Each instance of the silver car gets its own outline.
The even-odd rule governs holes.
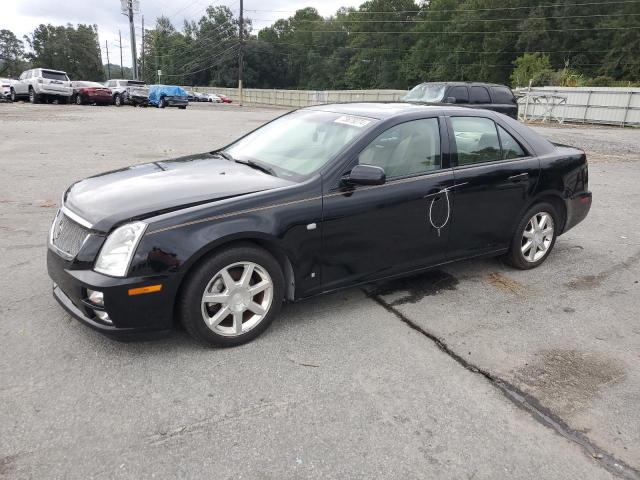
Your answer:
[[[121,106],[125,104],[147,106],[149,101],[148,98],[148,87],[143,81],[122,79],[113,79],[105,82],[105,86],[109,88],[112,93],[113,103],[117,106]]]
[[[72,89],[70,79],[64,71],[55,70],[40,68],[36,68],[25,71],[21,74],[18,80],[11,87],[11,97],[12,101],[22,98],[28,98],[31,103],[37,103],[41,101],[55,99],[62,103],[69,103],[72,93]]]

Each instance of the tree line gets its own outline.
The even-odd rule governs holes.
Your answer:
[[[413,0],[370,0],[355,8],[342,8],[326,18],[310,7],[298,10],[288,17],[276,19],[267,27],[255,32],[251,20],[281,14],[273,11],[250,11],[244,23],[245,44],[239,44],[239,18],[226,6],[209,6],[198,21],[186,21],[179,29],[166,17],[160,17],[146,33],[139,63],[141,78],[150,83],[229,86],[237,85],[239,48],[244,50],[245,86],[256,88],[341,89],[390,88],[406,89],[422,81],[475,80],[524,86],[532,79],[535,84],[598,85],[622,85],[638,83],[640,75],[640,0],[433,0],[417,3]],[[19,61],[67,70],[75,78],[104,80],[96,27],[83,25],[59,27],[41,25],[27,40],[28,52],[21,54],[15,43],[5,41],[5,29],[0,34],[0,72]]]

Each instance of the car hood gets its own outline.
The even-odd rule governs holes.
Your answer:
[[[137,165],[87,178],[72,185],[66,193],[64,203],[67,208],[92,224],[96,230],[107,231],[116,224],[132,219],[140,219],[190,206],[247,194],[292,185],[291,181],[275,177],[246,165],[233,162],[212,154],[207,153],[169,160]]]

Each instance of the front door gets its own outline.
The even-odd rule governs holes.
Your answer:
[[[492,119],[475,116],[456,116],[449,119],[451,127],[450,133],[454,163],[455,180],[452,222],[449,248],[452,259],[492,252],[508,247],[523,210],[531,199],[539,176],[540,164],[538,158],[529,154],[525,149],[504,126],[497,125]]]
[[[443,146],[441,141],[440,126],[444,127],[444,119],[426,118],[401,123],[391,127],[375,138],[358,156],[358,163],[380,166],[386,171],[387,179],[384,184],[373,186],[352,186],[344,182],[336,182],[326,188],[323,200],[323,258],[322,282],[324,291],[409,271],[444,261],[450,224],[449,192],[442,191],[453,184],[453,174],[447,162],[443,162]],[[350,162],[343,173],[347,174],[355,162]]]

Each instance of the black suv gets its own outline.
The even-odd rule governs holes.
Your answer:
[[[506,85],[472,82],[426,82],[418,85],[402,98],[403,101],[430,104],[456,104],[468,107],[487,109],[502,113],[514,119],[518,119],[518,104],[511,90]]]

